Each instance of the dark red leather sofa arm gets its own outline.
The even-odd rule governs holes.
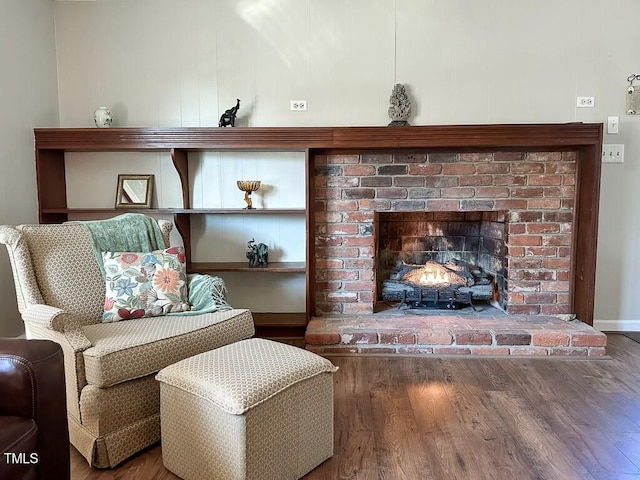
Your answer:
[[[15,455],[0,459],[0,478],[4,478],[1,469],[6,468],[15,471],[16,463],[23,464],[25,473],[32,471],[35,464],[36,478],[46,480],[68,479],[70,475],[69,446],[69,437],[66,410],[66,393],[64,381],[64,365],[62,349],[57,343],[46,340],[0,339],[0,417],[7,421],[14,421],[7,417],[13,417],[18,421],[35,423],[36,435],[36,452],[14,452]],[[0,445],[0,451],[5,451],[10,445]],[[11,442],[10,438],[3,437],[3,442]]]

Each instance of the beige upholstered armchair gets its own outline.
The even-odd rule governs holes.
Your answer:
[[[51,339],[62,346],[66,372],[67,406],[70,440],[91,465],[102,468],[115,466],[136,452],[160,440],[159,387],[154,377],[159,370],[182,359],[252,336],[254,328],[251,312],[243,309],[228,309],[199,315],[150,317],[106,323],[101,322],[105,301],[105,282],[94,254],[91,236],[82,225],[71,223],[58,225],[23,225],[15,227],[0,226],[0,242],[7,246],[12,267],[19,309],[25,324],[27,339]],[[157,221],[166,246],[172,226],[171,222]]]

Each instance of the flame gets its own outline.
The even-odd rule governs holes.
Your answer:
[[[464,278],[444,265],[434,261],[429,261],[421,266],[416,266],[402,274],[400,280],[406,282],[416,285],[420,285],[428,287],[442,288],[453,285],[463,285],[467,282]]]
[[[433,285],[447,283],[449,283],[448,274],[444,274],[439,269],[434,272],[434,270],[430,268],[424,268],[422,273],[420,277],[420,284],[425,285]]]

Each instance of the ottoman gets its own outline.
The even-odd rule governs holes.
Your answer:
[[[162,456],[165,467],[185,480],[219,479],[276,480],[299,479],[333,454],[333,373],[338,369],[330,361],[300,348],[268,340],[251,338],[191,357],[162,369],[155,378],[160,382]]]

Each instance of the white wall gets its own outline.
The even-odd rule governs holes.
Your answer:
[[[0,113],[0,170],[0,224],[37,223],[33,129],[36,126],[58,126],[56,66],[53,15],[53,3],[49,0],[0,0]],[[0,246],[0,336],[17,336],[24,332],[23,324],[17,311],[12,275],[5,248]]]
[[[606,122],[607,115],[620,115],[620,134],[605,137],[605,143],[625,143],[625,164],[603,166],[601,213],[595,316],[605,328],[640,327],[640,300],[634,279],[640,264],[640,215],[634,207],[639,204],[640,117],[625,116],[626,77],[640,71],[638,56],[640,3],[635,0],[600,1],[596,0],[541,0],[534,2],[506,0],[449,1],[423,0],[98,0],[94,2],[56,2],[54,6],[59,78],[60,122],[62,126],[91,126],[93,109],[103,104],[112,108],[119,126],[216,126],[220,114],[241,98],[239,126],[354,125],[386,125],[388,100],[394,82],[406,83],[414,102],[413,124],[446,124],[534,122]],[[595,96],[595,108],[575,108],[576,96]],[[307,99],[308,112],[289,112],[290,99]],[[90,201],[92,192],[76,187]]]

